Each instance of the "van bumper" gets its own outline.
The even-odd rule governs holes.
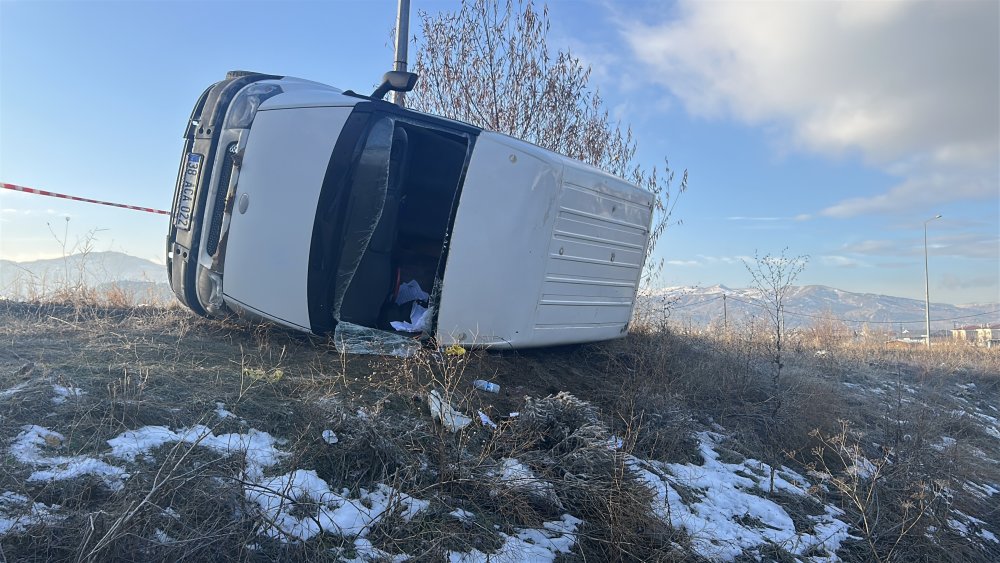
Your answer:
[[[261,80],[282,78],[274,75],[232,72],[223,80],[207,88],[197,101],[185,129],[183,150],[176,183],[166,247],[168,278],[171,288],[182,304],[203,317],[222,310],[221,286],[222,276],[221,262],[214,258],[224,255],[224,240],[218,241],[218,228],[214,232],[216,240],[208,242],[207,237],[214,223],[222,223],[226,194],[218,191],[227,189],[232,166],[232,155],[225,154],[226,147],[220,147],[225,118],[231,103],[241,89],[249,84]],[[190,155],[200,155],[201,166],[196,176],[186,174]],[[184,199],[185,188],[193,189],[193,199]],[[189,219],[186,224],[182,216],[187,212]],[[221,178],[227,185],[222,187]]]

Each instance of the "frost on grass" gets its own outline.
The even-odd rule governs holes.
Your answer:
[[[568,554],[576,543],[577,537],[576,531],[582,521],[566,513],[558,520],[543,523],[542,528],[536,529],[518,529],[514,535],[500,534],[503,543],[497,551],[488,554],[475,549],[468,552],[448,552],[448,563],[503,563],[510,562],[551,563],[561,554]]]
[[[699,555],[713,561],[730,561],[765,544],[774,544],[797,556],[826,552],[832,558],[843,541],[850,538],[849,525],[840,519],[845,513],[834,506],[825,505],[823,515],[809,516],[813,524],[811,531],[797,532],[792,518],[780,505],[759,495],[770,487],[770,465],[749,458],[740,463],[723,463],[715,449],[720,435],[704,431],[699,436],[703,465],[668,463],[631,458],[628,465],[654,492],[654,513],[675,528],[682,528],[690,535],[692,549]],[[775,472],[774,489],[798,496],[808,496],[806,479],[787,467],[782,467]],[[677,488],[699,491],[697,500],[685,502]]]

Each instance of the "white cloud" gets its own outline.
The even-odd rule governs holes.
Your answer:
[[[836,267],[849,268],[853,268],[865,266],[869,265],[860,260],[844,256],[836,255],[825,255],[821,256],[821,260],[824,265]]]
[[[945,256],[989,260],[995,261],[1000,254],[1000,236],[979,232],[932,233],[928,240],[928,247],[932,256]],[[924,250],[922,235],[917,238],[898,240],[866,240],[846,245],[841,248],[842,253],[864,256],[896,257],[905,256],[923,256]],[[920,230],[918,225],[914,230]]]
[[[667,260],[666,264],[674,266],[698,266],[702,264],[698,261],[692,260]]]
[[[683,0],[664,23],[626,22],[621,29],[633,52],[649,69],[649,76],[672,91],[690,113],[713,118],[730,118],[783,131],[787,141],[803,149],[824,154],[860,153],[866,161],[902,178],[902,183],[884,194],[841,202],[823,211],[826,216],[841,217],[884,212],[961,199],[997,198],[997,171],[1000,161],[1000,3],[992,0],[976,2],[698,2]]]
[[[911,177],[884,193],[868,197],[848,198],[822,210],[821,214],[829,217],[844,218],[869,213],[888,213],[914,209],[927,209],[959,199],[966,200],[980,200],[994,198],[999,195],[996,176],[953,173],[949,174],[938,173]]]

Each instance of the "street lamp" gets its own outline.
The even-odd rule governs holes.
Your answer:
[[[928,223],[934,220],[942,218],[941,213],[932,218],[924,221],[924,239],[925,261],[925,328],[926,332],[925,339],[926,347],[930,349],[930,310],[929,287],[928,249],[927,242],[927,227]]]

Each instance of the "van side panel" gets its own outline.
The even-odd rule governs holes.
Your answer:
[[[239,176],[226,251],[223,291],[226,300],[238,309],[242,303],[251,304],[257,313],[280,323],[308,331],[310,327],[307,287],[309,256],[317,203],[333,148],[351,111],[352,107],[316,107],[258,111],[248,139]],[[241,211],[241,198],[247,202],[245,212]]]

